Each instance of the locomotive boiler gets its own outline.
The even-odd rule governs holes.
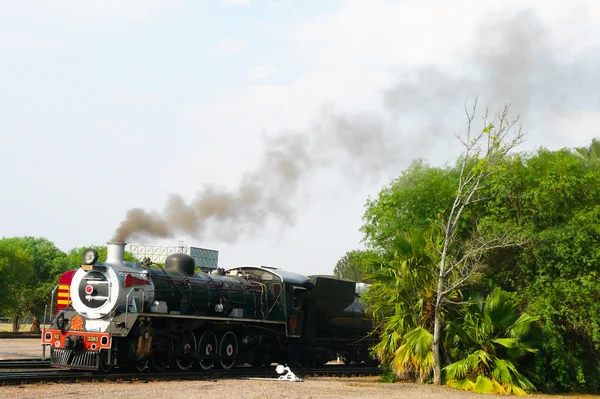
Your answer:
[[[363,363],[370,362],[368,350],[374,339],[370,334],[371,322],[363,308],[354,282],[330,276],[306,276],[276,268],[261,266],[240,266],[215,274],[197,273],[193,258],[184,254],[173,254],[166,258],[165,266],[125,262],[123,258],[125,243],[109,242],[106,262],[99,262],[95,250],[84,251],[82,264],[72,276],[70,286],[70,303],[60,309],[49,328],[42,331],[42,344],[50,350],[51,365],[72,368],[109,371],[112,367],[131,367],[141,371],[150,366],[159,372],[173,366],[183,371],[195,366],[205,369],[216,367],[228,369],[237,364],[268,365],[272,363],[299,365],[321,365],[339,356],[347,362]]]

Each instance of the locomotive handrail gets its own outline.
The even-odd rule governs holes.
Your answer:
[[[134,291],[140,291],[141,289],[142,295],[141,302],[140,304],[142,313],[144,312],[145,296],[146,290],[142,289],[138,287],[132,287],[129,291],[126,298],[126,305],[125,324],[127,328],[128,326],[128,316],[129,302],[129,298],[130,294]],[[136,304],[136,308],[138,311],[135,313],[139,313],[139,311]],[[151,289],[147,291],[156,291],[153,289]],[[135,302],[135,297],[134,300]]]
[[[50,318],[50,324],[52,324],[53,317],[52,312],[54,299],[54,295],[59,286],[59,284],[57,284],[52,291],[51,295],[50,310],[49,314]]]
[[[116,313],[117,306],[113,306],[115,307],[110,311],[108,315],[109,321],[109,334],[112,338],[112,336],[113,318]],[[112,285],[110,281],[109,280],[108,289],[109,295],[112,294]]]
[[[115,314],[118,307],[114,305],[114,307],[111,311],[108,316],[109,318],[109,333],[110,347],[108,350],[107,357],[106,361],[107,359],[108,364],[112,364],[113,360],[113,353],[112,349],[113,343],[113,335],[112,331],[113,325],[113,319]],[[110,280],[108,283],[108,290],[110,296],[112,293],[112,283]]]
[[[125,325],[127,329],[128,327],[128,318],[129,302],[129,297],[132,292],[138,290],[138,287],[132,287],[129,291],[126,297],[126,303],[125,310],[126,308],[125,319]],[[137,304],[136,307],[137,309]]]

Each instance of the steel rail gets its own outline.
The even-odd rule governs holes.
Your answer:
[[[50,367],[50,360],[47,359],[45,360],[41,358],[23,358],[19,359],[8,359],[0,360],[0,369],[11,369],[34,368],[39,368]]]

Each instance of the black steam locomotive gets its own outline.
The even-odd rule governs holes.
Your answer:
[[[266,266],[242,266],[215,274],[196,273],[193,258],[182,253],[168,256],[164,267],[150,267],[123,261],[125,243],[108,243],[107,262],[97,262],[98,256],[92,249],[83,253],[83,265],[72,275],[68,300],[58,298],[63,305],[49,328],[42,332],[42,346],[49,347],[52,365],[80,369],[109,371],[113,367],[131,367],[141,371],[150,366],[159,372],[173,366],[184,371],[196,365],[206,370],[215,367],[228,369],[237,364],[268,365],[272,363],[307,366],[322,365],[338,357],[349,363],[372,363],[368,350],[374,339],[370,334],[372,326],[360,300],[359,291],[365,286],[331,276],[306,276]]]

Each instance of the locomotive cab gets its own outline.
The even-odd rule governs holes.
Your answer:
[[[259,279],[271,291],[276,302],[272,305],[278,309],[276,313],[277,319],[286,323],[286,335],[290,337],[301,337],[304,315],[306,311],[305,301],[308,299],[308,290],[312,288],[312,284],[308,278],[302,275],[276,268],[265,266],[243,266],[228,270],[228,274],[242,277],[250,279]]]

